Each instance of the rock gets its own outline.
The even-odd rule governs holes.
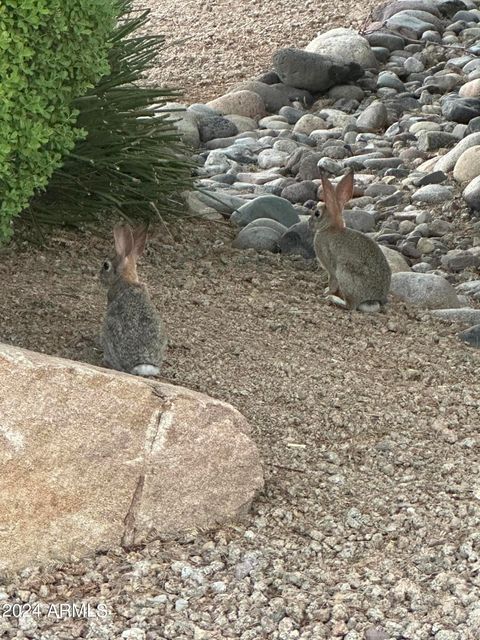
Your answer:
[[[433,30],[427,30],[422,34],[421,39],[422,41],[436,43],[441,43],[442,41],[442,36],[437,31]]]
[[[371,49],[369,42],[352,29],[342,28],[336,28],[320,34],[308,44],[305,50],[309,52],[325,55],[342,64],[356,63],[364,69],[376,69],[378,65],[376,58]]]
[[[395,168],[400,166],[404,163],[399,158],[391,157],[380,157],[378,158],[370,158],[363,161],[364,167],[373,170],[381,170],[389,168]]]
[[[370,627],[365,632],[365,640],[389,640],[390,634],[383,629],[379,627]]]
[[[454,272],[462,271],[470,267],[478,267],[480,263],[480,257],[466,250],[454,249],[449,251],[441,257],[441,263],[443,267],[449,271]]]
[[[440,75],[436,75],[432,77],[427,78],[424,83],[424,87],[428,92],[433,93],[437,93],[442,94],[450,91],[456,87],[462,79],[459,75],[451,73],[451,74]],[[450,97],[450,101],[451,100],[455,98]]]
[[[390,248],[384,245],[378,245],[384,254],[390,267],[392,274],[397,273],[403,272],[407,272],[411,271],[411,270],[405,258],[400,252]]]
[[[267,72],[256,78],[256,80],[265,84],[272,85],[277,83],[281,81],[280,80],[277,74],[273,71],[267,71]]]
[[[240,84],[227,93],[232,93],[245,90],[253,92],[260,96],[264,103],[267,112],[272,113],[277,113],[282,107],[291,104],[287,97],[275,88],[275,86],[266,84],[258,81],[253,80]]]
[[[281,238],[279,244],[280,253],[289,255],[291,254],[300,255],[306,259],[309,260],[315,259],[315,254],[313,242],[314,239],[312,231],[310,230],[308,221],[301,221],[291,227],[284,234]]]
[[[480,324],[478,324],[466,330],[459,333],[458,336],[462,341],[476,348],[480,348]]]
[[[224,117],[230,121],[236,126],[239,133],[255,131],[257,127],[256,121],[252,118],[247,117],[234,114],[231,114]]]
[[[297,178],[301,180],[314,180],[320,178],[320,170],[318,166],[318,162],[323,158],[323,153],[317,153],[313,152],[304,156],[300,161],[298,169]]]
[[[447,178],[446,174],[442,171],[433,171],[419,178],[413,179],[413,184],[418,187],[425,186],[431,184],[440,184],[446,180]]]
[[[422,151],[435,151],[441,148],[453,146],[458,141],[453,134],[442,131],[423,131],[418,134],[418,148]]]
[[[209,172],[211,176],[217,173],[224,173],[239,166],[236,162],[230,159],[227,154],[224,153],[223,150],[218,149],[210,152],[208,157],[204,165],[204,170]]]
[[[274,167],[283,167],[287,162],[289,158],[289,154],[285,152],[278,151],[274,149],[264,149],[258,156],[258,167],[261,169],[270,169]]]
[[[182,193],[188,212],[192,214],[193,216],[211,220],[223,221],[224,217],[214,208],[206,204],[200,199],[199,194],[195,191],[186,191]]]
[[[280,109],[279,114],[280,116],[284,117],[289,124],[295,124],[305,115],[305,111],[293,107],[285,106]]]
[[[263,185],[270,182],[283,178],[277,171],[273,170],[264,170],[266,171],[244,172],[238,173],[236,177],[238,182],[242,182],[251,183],[257,185]]]
[[[244,229],[248,228],[263,227],[267,227],[277,232],[282,235],[287,231],[287,227],[286,227],[276,220],[269,218],[257,218],[248,224]]]
[[[283,83],[307,90],[314,93],[324,92],[335,84],[341,84],[358,79],[364,74],[361,67],[354,63],[347,65],[338,63],[326,56],[294,48],[284,48],[277,51],[273,57],[273,65]]]
[[[453,225],[447,221],[440,218],[432,220],[429,226],[430,236],[442,237],[453,230]]]
[[[338,109],[328,108],[323,108],[319,113],[320,117],[327,121],[331,125],[334,127],[341,127],[343,128],[351,125],[356,126],[356,122],[355,117],[344,112]]]
[[[387,184],[382,182],[376,182],[378,183],[373,183],[366,188],[364,194],[366,196],[370,196],[374,198],[388,196],[394,194],[397,190],[395,185],[391,184]]]
[[[302,104],[306,108],[312,105],[314,101],[313,97],[309,91],[293,86],[286,84],[280,82],[280,83],[273,85],[275,89],[283,95],[286,100],[290,103],[298,103]]]
[[[475,178],[480,175],[480,143],[479,145],[475,145],[465,150],[456,162],[453,173],[454,179],[458,182],[463,183],[472,181]]]
[[[458,292],[464,295],[471,296],[475,300],[480,300],[480,280],[472,280],[462,283],[456,287],[457,291]]]
[[[375,218],[372,214],[362,210],[345,210],[343,214],[346,226],[362,233],[368,233],[373,231],[375,227]]]
[[[0,548],[0,567],[5,571],[77,557],[112,546],[141,544],[152,533],[175,533],[184,530],[209,528],[243,515],[255,494],[263,486],[262,471],[257,448],[250,438],[250,428],[244,417],[229,405],[181,387],[122,374],[5,345],[0,345],[0,364],[2,387],[0,402],[2,445],[0,455],[2,459],[0,518],[9,535],[3,536]]]
[[[459,92],[459,96],[463,97],[467,97],[474,98],[480,97],[480,79],[475,79],[466,83],[460,88]]]
[[[194,114],[189,112],[184,105],[182,105],[175,103],[166,103],[164,106],[155,111],[155,114],[167,114],[167,120],[171,121],[182,138],[183,142],[188,146],[197,150],[200,145],[200,137],[197,120]]]
[[[463,197],[470,208],[475,211],[480,211],[480,176],[478,176],[472,180],[463,191]]]
[[[454,168],[457,161],[465,150],[475,145],[480,145],[480,132],[476,133],[472,133],[455,145],[452,150],[438,160],[435,165],[435,170],[439,171],[447,172]]]
[[[239,197],[228,193],[216,191],[210,192],[197,190],[199,191],[193,192],[203,203],[221,213],[230,214],[241,206],[246,203],[245,199]]]
[[[399,12],[407,10],[415,10],[427,12],[439,18],[441,17],[434,0],[394,0],[391,2],[386,2],[375,8],[372,13],[372,17],[377,21],[382,22]],[[399,49],[403,49],[403,45],[395,48]]]
[[[309,135],[314,131],[320,129],[327,129],[327,123],[321,118],[313,114],[305,114],[298,120],[294,127],[293,131],[296,133],[304,133],[305,135]]]
[[[395,73],[387,70],[380,73],[377,80],[377,87],[382,88],[389,88],[394,89],[399,92],[405,91],[405,86],[404,84]]]
[[[391,288],[391,292],[402,300],[428,309],[457,308],[462,306],[453,287],[446,279],[441,276],[429,274],[409,272],[410,273],[396,273],[392,275]]]
[[[271,115],[263,118],[259,120],[258,124],[260,128],[268,129],[272,131],[291,130],[291,125],[282,117],[278,115]]]
[[[204,120],[199,126],[200,140],[204,142],[219,138],[226,138],[238,134],[238,130],[235,124],[231,121],[222,116],[218,115]]]
[[[448,120],[460,123],[467,124],[474,118],[480,116],[480,99],[476,98],[450,98],[443,103],[442,108],[442,115]]]
[[[388,113],[386,107],[383,102],[377,101],[367,107],[357,118],[357,126],[360,131],[373,132],[384,129],[388,123]]]
[[[282,190],[281,197],[295,204],[296,203],[302,204],[310,200],[317,200],[317,185],[312,181],[302,181],[289,185]]]
[[[223,115],[239,115],[251,118],[257,120],[267,114],[263,99],[258,94],[251,91],[236,91],[238,92],[223,95],[207,103],[208,106],[217,111]]]
[[[473,133],[480,132],[480,117],[476,117],[471,120],[470,121],[466,127],[463,138]],[[465,128],[465,125],[456,125],[459,126],[464,126]]]
[[[439,204],[453,199],[453,195],[450,189],[443,185],[431,184],[420,188],[412,196],[412,202],[416,203]]]
[[[434,17],[433,15],[423,11],[407,10],[398,12],[386,21],[386,27],[391,30],[412,39],[418,39],[427,31],[432,29],[432,26],[438,29],[442,29],[442,24],[440,20]]]
[[[237,211],[232,214],[230,220],[237,225],[243,227],[254,220],[261,218],[268,218],[276,220],[288,228],[300,221],[298,214],[293,206],[289,201],[277,196],[271,195],[260,196],[241,206]]]
[[[471,326],[474,325],[480,325],[480,309],[476,309],[468,307],[461,307],[463,308],[451,309],[442,309],[432,310],[432,315],[443,320],[453,322],[460,322]]]
[[[363,89],[355,85],[338,85],[333,87],[328,91],[327,95],[329,99],[336,100],[345,99],[350,100],[354,100],[360,102],[362,101],[365,95]]]
[[[279,224],[280,229],[276,229],[271,226],[261,225],[256,225],[257,219],[255,221],[242,228],[232,244],[233,247],[239,249],[253,249],[257,251],[264,251],[279,252],[278,243],[285,229],[283,225]],[[272,219],[267,222],[275,222]]]
[[[382,31],[374,31],[366,35],[366,38],[371,46],[372,47],[383,47],[389,49],[390,51],[401,50],[404,48],[405,44],[404,39],[400,36],[391,33],[386,31]]]
[[[417,58],[413,57],[408,57],[404,63],[404,67],[405,71],[409,74],[414,73],[421,73],[425,68],[423,63]]]

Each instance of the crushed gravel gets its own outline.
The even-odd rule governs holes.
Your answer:
[[[171,342],[163,376],[232,403],[249,418],[265,464],[266,487],[246,521],[209,532],[201,531],[158,541],[128,552],[116,548],[91,558],[0,579],[0,605],[41,602],[39,616],[24,614],[20,620],[0,616],[0,638],[173,640],[261,639],[429,640],[476,640],[480,630],[480,525],[479,352],[460,343],[454,336],[456,327],[431,319],[424,313],[392,301],[385,314],[364,316],[328,306],[322,297],[322,273],[303,260],[231,250],[232,230],[225,224],[185,222],[170,228],[173,238],[158,228],[140,269],[168,326]],[[106,298],[95,276],[111,245],[106,229],[102,237],[57,232],[43,250],[20,244],[0,251],[2,294],[0,305],[1,340],[28,348],[100,364],[96,341]],[[91,604],[91,617],[57,617],[47,605],[73,602]]]
[[[149,23],[144,30],[148,33],[165,34],[166,48],[160,57],[158,65],[148,76],[148,80],[183,89],[185,102],[190,103],[212,100],[236,85],[271,69],[272,56],[276,49],[288,46],[302,48],[321,31],[336,27],[361,27],[370,10],[379,4],[377,0],[366,0],[360,4],[351,0],[340,0],[333,2],[308,0],[298,3],[293,3],[286,0],[219,0],[204,2],[197,0],[184,0],[180,3],[173,0],[137,0],[133,5],[138,8],[151,8]]]

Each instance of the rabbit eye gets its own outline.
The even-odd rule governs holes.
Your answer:
[[[106,260],[103,264],[103,270],[105,271],[109,271],[111,269],[111,265],[110,261]]]
[[[314,215],[315,215],[316,218],[319,218],[320,216],[320,212],[317,210],[316,210]]]

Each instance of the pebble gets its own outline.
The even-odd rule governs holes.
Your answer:
[[[357,119],[357,125],[360,131],[377,131],[385,128],[388,122],[388,112],[383,102],[376,101],[365,109],[359,116]]]

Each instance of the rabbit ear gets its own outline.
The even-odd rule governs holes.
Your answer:
[[[335,190],[331,183],[326,176],[322,173],[321,177],[323,192],[323,197],[326,208],[329,213],[333,214],[337,207],[337,203],[335,195]]]
[[[124,258],[128,256],[133,252],[134,246],[134,241],[131,227],[128,225],[124,226],[120,225],[115,226],[113,231],[115,244],[115,248],[116,252],[119,257]]]
[[[140,226],[135,228],[133,232],[134,252],[136,257],[140,257],[144,252],[147,238],[147,226]]]
[[[341,209],[343,209],[346,203],[350,201],[353,195],[354,180],[353,179],[353,171],[349,171],[346,175],[344,175],[338,184],[336,188],[336,198]]]

